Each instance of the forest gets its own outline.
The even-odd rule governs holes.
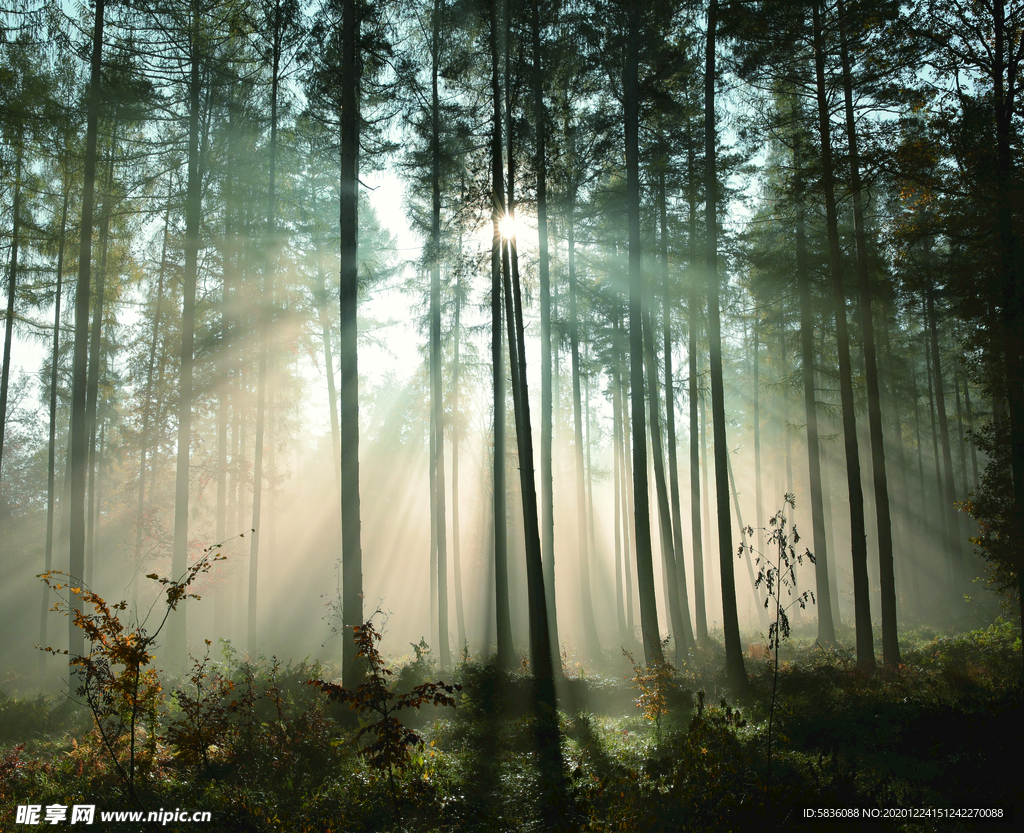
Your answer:
[[[0,394],[0,827],[95,825],[97,830],[414,831],[1010,830],[1024,812],[1014,765],[1024,736],[1021,583],[1024,560],[1024,239],[1024,0],[251,0],[4,0],[0,6],[0,247],[3,347]]]

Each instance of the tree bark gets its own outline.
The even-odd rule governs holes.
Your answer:
[[[538,276],[540,299],[541,333],[541,475],[542,549],[544,556],[545,582],[545,596],[549,610],[550,639],[554,653],[558,654],[560,643],[557,624],[555,586],[553,469],[553,411],[550,264],[547,217],[546,156],[546,116],[543,98],[545,65],[541,37],[540,0],[532,0],[532,34],[534,61],[533,84],[533,103],[536,147],[535,156],[537,218],[538,226]]]
[[[593,605],[587,527],[587,515],[581,395],[581,374],[579,348],[578,288],[575,265],[575,226],[572,211],[572,196],[567,220],[569,297],[571,366],[573,395],[574,446],[576,477],[577,529],[577,546],[580,573],[581,613],[583,622],[585,651],[588,656],[596,656],[599,652],[600,642],[597,631]]]
[[[440,225],[441,203],[440,168],[440,108],[438,87],[441,27],[441,1],[435,0],[433,12],[431,52],[431,184],[432,204],[431,219],[430,306],[431,349],[430,360],[431,396],[433,415],[433,439],[434,499],[438,601],[438,656],[441,669],[447,668],[451,661],[449,644],[447,578],[447,551],[444,446],[444,419],[442,373],[440,287]]]
[[[707,645],[708,637],[701,510],[699,395],[699,379],[697,357],[698,318],[700,305],[697,254],[697,173],[695,161],[695,149],[692,134],[688,129],[687,138],[688,203],[689,213],[688,244],[689,252],[688,341],[687,351],[688,365],[689,457],[690,465],[690,508],[695,600],[695,637],[698,644]]]
[[[497,627],[497,663],[501,669],[511,669],[514,660],[507,564],[507,527],[505,467],[505,374],[502,343],[503,324],[502,319],[501,240],[499,222],[505,211],[502,153],[502,104],[499,71],[499,54],[497,8],[498,0],[491,0],[489,6],[490,20],[489,43],[491,55],[491,90],[493,107],[491,147],[492,200],[491,296],[491,330],[494,436],[493,485],[494,517],[494,553]]]
[[[88,459],[88,434],[86,416],[86,396],[88,365],[88,319],[90,295],[92,237],[95,190],[98,123],[101,94],[101,80],[104,14],[104,0],[96,0],[95,9],[86,136],[86,149],[83,182],[81,236],[76,294],[75,331],[72,385],[71,442],[69,465],[70,475],[70,541],[69,582],[73,588],[81,586],[84,571],[86,537],[85,494]],[[80,610],[79,596],[73,593],[70,597],[73,611],[69,617],[69,656],[84,655],[84,634],[75,624],[75,612]],[[77,692],[79,681],[75,666],[69,666],[69,689]]]
[[[842,278],[841,250],[839,239],[828,106],[824,72],[825,57],[820,12],[820,0],[813,0],[813,27],[819,131],[822,159],[822,182],[826,203],[830,270],[835,308],[835,322],[839,364],[841,400],[851,519],[851,531],[855,608],[855,622],[858,666],[872,672],[875,666],[867,568],[867,550],[864,509],[858,442],[856,427],[846,304]]]
[[[14,194],[12,209],[12,226],[10,267],[9,271],[2,366],[0,373],[0,475],[2,475],[2,465],[7,414],[7,409],[15,311],[15,302],[17,285],[20,232],[22,162],[24,153],[23,140],[23,131],[20,131],[16,153]]]
[[[897,632],[897,612],[892,525],[885,457],[879,376],[872,309],[872,295],[869,277],[867,243],[857,135],[853,106],[852,78],[846,32],[843,0],[837,1],[840,30],[840,46],[852,195],[853,200],[860,321],[865,362],[873,482],[879,553],[879,572],[881,603],[883,662],[894,669],[901,663]]]
[[[835,644],[836,640],[829,582],[831,566],[827,545],[815,386],[814,353],[814,336],[810,273],[807,254],[805,219],[805,195],[803,173],[803,161],[800,154],[801,146],[798,139],[794,149],[794,168],[796,199],[796,269],[799,292],[802,365],[810,498],[812,519],[812,542],[816,559],[815,576],[817,599],[818,641],[824,645]]]
[[[961,548],[955,510],[956,498],[948,420],[945,405],[945,391],[941,365],[934,298],[934,287],[930,282],[926,289],[927,317],[932,365],[934,370],[935,390],[935,401],[938,420],[938,429],[941,448],[943,473],[942,483],[943,489],[942,500],[949,540],[947,545],[950,553],[954,579],[959,578],[963,567]]]
[[[66,229],[69,204],[69,184],[65,175],[58,252],[56,268],[56,283],[54,301],[54,329],[52,345],[49,403],[47,486],[47,506],[46,537],[44,553],[44,572],[50,572],[53,562],[53,535],[56,498],[55,491],[57,394],[59,363],[60,326]],[[44,586],[40,616],[40,647],[48,644],[47,628],[49,607],[48,602],[49,589]],[[40,669],[45,655],[40,652]]]
[[[718,195],[718,180],[716,158],[715,84],[717,80],[715,62],[718,0],[710,0],[708,9],[705,78],[705,170],[707,242],[708,332],[711,384],[719,548],[727,677],[730,684],[739,696],[747,695],[748,685],[740,642],[732,547],[732,525],[729,507],[728,451],[726,432],[721,331],[719,303],[717,199]]]
[[[341,508],[342,532],[343,623],[345,628],[342,672],[345,685],[351,689],[363,678],[364,669],[357,657],[357,646],[349,631],[363,623],[363,587],[359,479],[359,415],[357,346],[358,242],[358,161],[360,126],[360,77],[361,63],[358,55],[360,27],[356,0],[342,0],[342,51],[340,181],[340,336],[339,362],[341,375],[341,472],[342,487]]]
[[[673,342],[670,311],[671,305],[669,282],[667,215],[667,201],[664,170],[659,176],[660,203],[660,230],[659,234],[662,275],[662,329],[665,361],[664,374],[665,382],[667,458],[673,535],[672,539],[675,558],[676,585],[686,641],[685,648],[688,654],[695,645],[695,636],[690,620],[690,611],[683,541],[675,423],[675,401],[672,352]]]
[[[663,661],[655,594],[646,454],[647,446],[644,387],[642,318],[643,294],[640,210],[639,149],[639,7],[630,4],[627,8],[628,21],[627,47],[623,76],[628,237],[630,366],[630,388],[633,431],[633,465],[635,538],[642,632],[646,664]]]

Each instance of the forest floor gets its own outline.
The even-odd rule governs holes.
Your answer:
[[[33,806],[69,827],[75,806],[96,808],[92,830],[345,831],[755,831],[779,829],[920,831],[1009,830],[1024,822],[1019,764],[1023,737],[1020,622],[998,620],[989,627],[959,635],[906,634],[901,668],[868,675],[858,670],[851,651],[829,650],[796,639],[783,644],[773,711],[773,657],[755,645],[746,659],[753,692],[743,705],[721,697],[721,648],[690,659],[681,669],[640,667],[604,676],[566,662],[566,680],[559,686],[563,773],[560,785],[541,782],[536,762],[536,729],[528,677],[467,661],[440,675],[426,651],[391,669],[380,661],[382,687],[354,700],[353,708],[331,702],[309,679],[330,676],[331,669],[240,658],[228,648],[222,661],[206,660],[179,682],[156,680],[135,703],[135,749],[130,742],[133,699],[123,691],[109,691],[100,731],[90,710],[51,696],[22,697],[0,693],[0,831],[28,830]],[[442,676],[456,705],[398,709],[406,726],[388,723],[397,704],[425,698],[422,685]],[[113,812],[161,813],[149,822],[114,820]],[[192,812],[211,813],[208,823],[189,821]]]

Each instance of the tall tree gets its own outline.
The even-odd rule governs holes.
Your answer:
[[[858,665],[866,670],[874,670],[875,662],[868,590],[867,549],[864,506],[855,413],[849,337],[836,204],[834,167],[832,155],[830,117],[825,76],[825,50],[820,0],[813,0],[812,9],[818,127],[821,150],[821,184],[825,198],[830,272],[835,310],[835,324],[838,353],[843,427],[851,521],[851,541],[853,565],[856,637]]]
[[[361,8],[358,0],[342,0],[341,9],[342,32],[340,110],[340,336],[339,360],[341,379],[341,486],[343,621],[346,632],[343,642],[343,679],[349,688],[354,687],[363,674],[357,657],[358,647],[354,638],[349,638],[349,631],[363,623],[363,588],[359,481],[359,414],[357,349],[358,231],[358,166],[359,162],[361,65],[359,57]]]
[[[898,638],[892,525],[882,423],[879,369],[877,361],[872,308],[873,296],[869,276],[867,234],[864,216],[865,211],[858,145],[858,137],[853,100],[853,83],[849,48],[848,23],[843,0],[837,0],[837,12],[840,35],[840,48],[845,117],[853,203],[860,324],[865,365],[873,482],[879,554],[879,575],[881,590],[883,661],[894,669],[900,665]]]
[[[636,558],[641,617],[641,627],[646,663],[663,662],[655,596],[647,465],[647,433],[646,429],[643,336],[643,302],[644,289],[642,271],[639,158],[640,89],[639,70],[640,44],[643,33],[642,25],[650,11],[628,2],[625,9],[626,25],[622,79],[625,143],[626,193],[628,228],[629,328],[630,391],[633,438],[632,444]]]
[[[70,545],[69,579],[73,586],[80,586],[84,576],[86,537],[85,494],[88,457],[88,435],[86,421],[86,396],[88,361],[88,324],[91,278],[92,239],[97,153],[97,144],[102,66],[104,18],[104,0],[96,0],[94,16],[89,92],[86,127],[86,151],[83,174],[82,214],[75,310],[75,328],[72,383],[71,439],[69,456],[70,486],[69,506],[70,522]],[[76,626],[73,614],[69,619],[69,655],[78,657],[84,653],[84,633]],[[75,666],[70,666],[70,689],[75,690]],[[71,596],[73,608],[79,609],[78,594]]]
[[[714,449],[719,548],[727,674],[730,683],[739,694],[745,695],[748,685],[740,642],[732,549],[732,524],[729,506],[728,450],[726,432],[720,312],[718,262],[718,196],[716,90],[717,79],[716,66],[718,0],[710,0],[707,13],[705,68],[705,111],[704,116],[705,152],[706,240],[708,331]]]

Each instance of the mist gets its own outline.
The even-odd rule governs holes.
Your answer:
[[[790,820],[831,805],[875,809],[982,798],[1007,822],[1019,797],[1003,780],[958,782],[952,762],[995,759],[1020,725],[1020,521],[1024,499],[1024,354],[1016,257],[1020,220],[1016,59],[984,57],[1019,39],[1002,12],[908,3],[639,4],[263,2],[245,8],[212,0],[147,8],[98,2],[73,11],[29,3],[3,11],[0,50],[0,257],[6,276],[0,416],[1,721],[0,796],[18,824],[75,794],[140,811],[205,802],[220,829],[367,829],[676,829],[751,829],[784,805]],[[943,767],[922,775],[931,747],[922,726],[936,713],[951,714]],[[295,797],[248,798],[247,788],[292,779]],[[978,745],[957,733],[981,725]]]

